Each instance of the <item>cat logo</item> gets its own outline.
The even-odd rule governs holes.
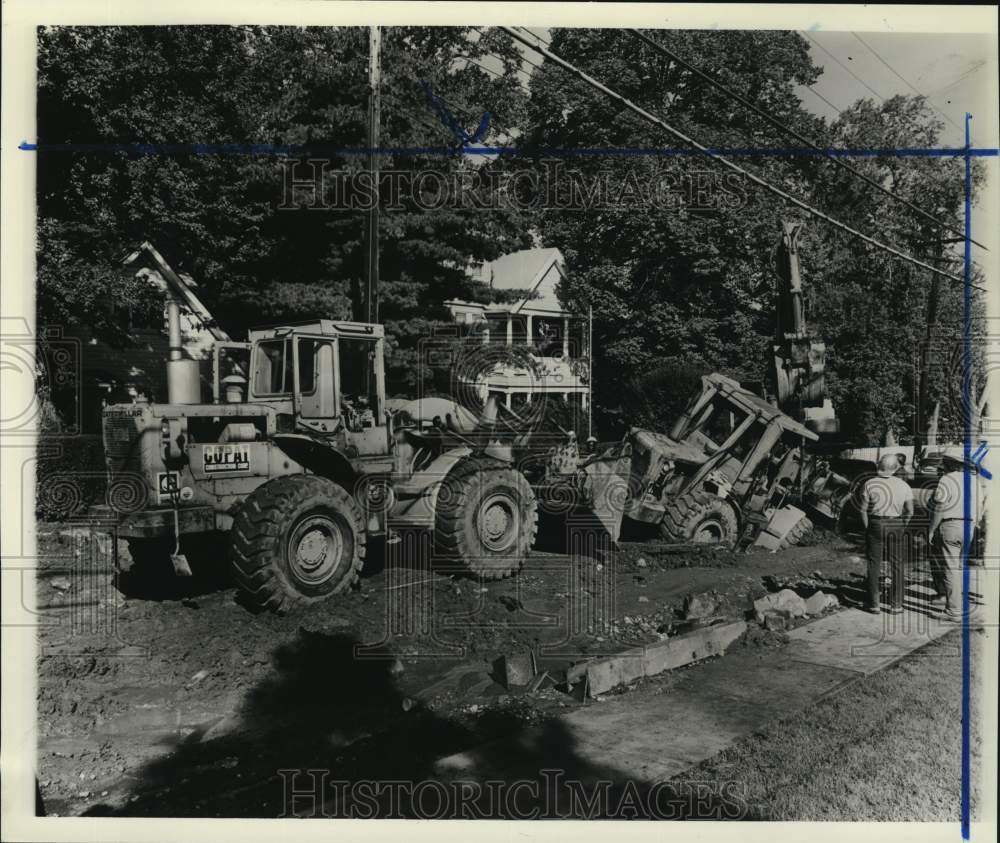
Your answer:
[[[250,458],[249,445],[245,443],[228,443],[221,445],[206,445],[203,450],[203,463],[204,471],[209,474],[241,472],[250,472]]]
[[[161,472],[157,474],[158,498],[160,503],[171,500],[173,496],[179,494],[179,476],[177,472]]]

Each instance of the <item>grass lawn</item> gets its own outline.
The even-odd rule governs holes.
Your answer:
[[[797,716],[772,724],[765,733],[751,735],[702,765],[678,777],[677,781],[728,781],[740,783],[749,804],[749,819],[770,820],[915,821],[959,821],[961,761],[961,631],[955,630],[882,672],[863,678]],[[977,802],[976,777],[979,736],[974,692],[972,741],[973,807]],[[972,631],[974,666],[979,633]]]

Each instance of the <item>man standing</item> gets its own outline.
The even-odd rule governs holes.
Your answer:
[[[976,476],[971,477],[971,492],[968,509],[966,513],[964,489],[964,471],[976,472],[974,468],[966,465],[961,448],[950,448],[941,455],[945,472],[939,480],[929,504],[931,518],[928,533],[928,539],[932,547],[937,536],[937,556],[938,574],[935,578],[938,595],[932,602],[944,599],[944,619],[959,622],[962,616],[963,578],[963,547],[968,519],[970,536],[978,521],[978,480]]]
[[[904,548],[906,527],[913,513],[913,492],[909,485],[896,474],[900,463],[896,454],[885,454],[878,460],[877,475],[866,482],[862,492],[860,504],[861,520],[866,530],[867,568],[867,610],[874,614],[880,614],[880,574],[883,561],[889,561],[891,579],[889,612],[894,615],[903,612],[904,576]]]

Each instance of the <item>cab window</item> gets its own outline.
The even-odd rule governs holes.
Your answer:
[[[257,358],[254,391],[256,395],[271,395],[291,392],[292,386],[292,362],[290,350],[290,343],[286,340],[267,340],[259,343],[257,347]]]
[[[377,419],[379,414],[376,357],[378,347],[376,341],[341,337],[339,341],[340,351],[340,388],[341,406],[364,416],[367,424],[368,419]]]

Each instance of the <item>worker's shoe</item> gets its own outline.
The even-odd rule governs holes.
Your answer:
[[[880,615],[882,613],[880,607],[865,607],[864,611],[870,614],[876,615]]]

